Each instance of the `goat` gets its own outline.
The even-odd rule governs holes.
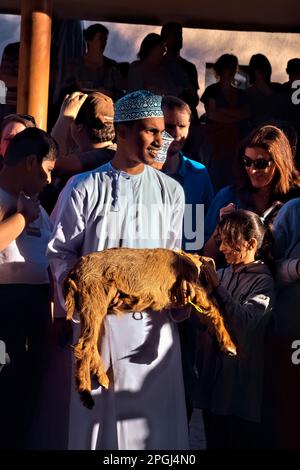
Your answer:
[[[79,314],[81,326],[80,338],[74,348],[74,353],[76,361],[76,386],[85,405],[89,407],[93,407],[93,401],[91,395],[91,372],[95,375],[102,386],[108,389],[109,381],[98,348],[98,339],[103,333],[104,324],[103,320],[109,311],[118,314],[129,312],[150,310],[159,312],[164,309],[179,307],[175,297],[181,290],[183,285],[188,287],[188,291],[194,304],[201,316],[206,318],[211,327],[215,330],[216,336],[222,350],[235,354],[236,349],[225,327],[223,318],[214,302],[209,298],[199,279],[199,273],[201,269],[201,256],[184,253],[161,248],[152,249],[111,248],[81,257],[65,279],[63,287],[66,309],[66,320],[72,320],[75,310]],[[114,307],[111,303],[118,294],[122,301],[121,307]]]

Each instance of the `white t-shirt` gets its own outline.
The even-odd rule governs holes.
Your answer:
[[[26,227],[20,235],[3,250],[0,253],[0,284],[40,284],[49,283],[48,269],[48,261],[45,253],[52,229],[52,223],[48,215],[41,206],[39,216],[30,226]],[[16,197],[8,193],[0,187],[0,220],[7,218],[16,211]]]

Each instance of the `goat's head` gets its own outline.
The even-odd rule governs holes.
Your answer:
[[[214,258],[206,257],[196,254],[188,253],[181,251],[180,254],[188,258],[195,264],[197,268],[199,273],[201,273],[201,267],[203,263],[203,260],[212,264],[214,267],[215,269],[215,263],[213,259]]]

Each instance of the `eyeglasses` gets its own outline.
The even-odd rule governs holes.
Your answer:
[[[17,113],[15,114],[11,114],[4,116],[2,122],[6,120],[9,120],[13,118],[18,118],[18,117],[26,120],[29,121],[36,127],[36,123],[35,119],[32,115],[26,114]]]
[[[246,156],[243,156],[242,159],[243,163],[245,167],[249,168],[253,165],[254,168],[258,170],[262,170],[265,169],[273,164],[275,162],[271,159],[269,160],[262,158],[261,158],[254,160]]]

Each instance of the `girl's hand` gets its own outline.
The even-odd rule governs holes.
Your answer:
[[[220,209],[219,216],[219,217],[221,221],[224,216],[225,215],[229,214],[236,210],[236,205],[234,203],[230,203],[227,205]]]
[[[204,275],[207,282],[209,288],[213,290],[214,289],[219,286],[220,282],[216,271],[214,267],[210,262],[203,259],[202,261],[201,272],[201,276],[203,276]]]

